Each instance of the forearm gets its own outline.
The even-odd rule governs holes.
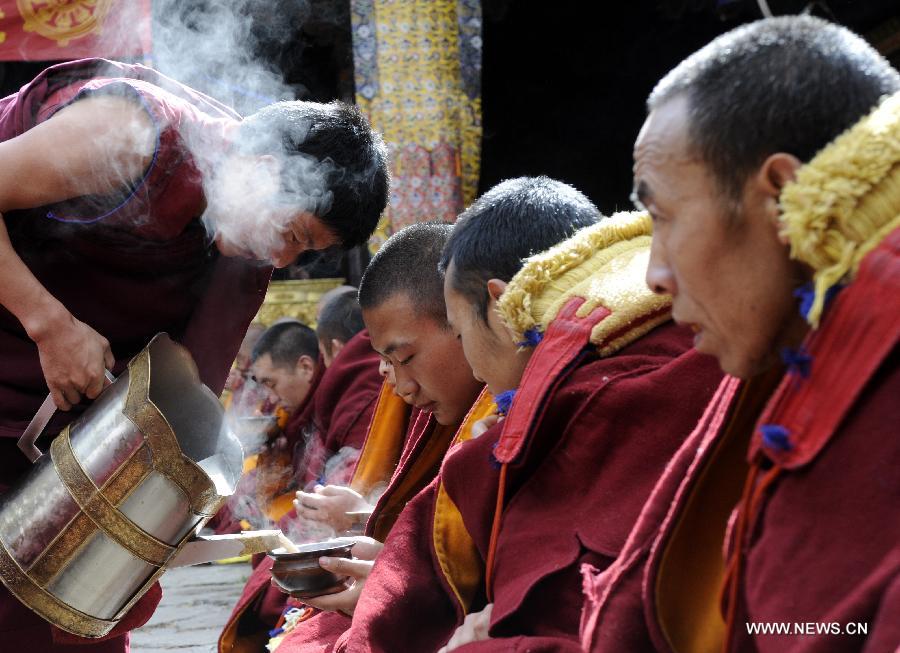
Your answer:
[[[3,282],[0,286],[0,304],[19,320],[29,337],[36,342],[69,317],[69,312],[40,282],[32,273],[12,246],[3,216],[0,213],[0,278]]]

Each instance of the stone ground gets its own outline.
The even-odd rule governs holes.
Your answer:
[[[133,653],[159,653],[176,651],[180,653],[209,653],[215,651],[218,636],[236,601],[250,572],[249,562],[223,565],[211,564],[171,569],[162,576],[163,596],[162,601],[150,621],[140,629],[132,632],[131,649]]]

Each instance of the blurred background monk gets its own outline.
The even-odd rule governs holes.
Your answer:
[[[897,353],[900,319],[900,76],[871,46],[845,29],[811,17],[786,17],[756,22],[723,35],[681,63],[656,86],[648,101],[649,114],[635,145],[635,197],[652,215],[655,223],[646,283],[656,292],[672,296],[674,319],[694,329],[696,350],[715,356],[727,376],[700,424],[658,484],[618,561],[603,574],[588,574],[584,644],[592,651],[895,651],[900,643],[900,444],[900,370]],[[756,629],[786,626],[788,632],[774,633]]]
[[[116,374],[158,332],[165,331],[189,349],[207,386],[219,394],[247,327],[260,306],[273,266],[287,266],[302,251],[364,242],[374,229],[388,196],[385,146],[354,107],[289,101],[267,107],[245,119],[214,100],[142,66],[87,59],[51,67],[0,104],[0,340],[0,444],[3,448],[0,486],[13,485],[29,465],[14,444],[49,392],[59,409],[81,411],[79,401],[96,397],[104,385],[104,368]],[[7,648],[51,652],[59,635],[0,588],[0,625]],[[85,651],[122,651],[128,644],[123,631],[146,620],[160,594],[155,589],[109,637],[110,641],[86,645]],[[58,415],[47,431],[56,434],[71,415]]]
[[[266,329],[258,339],[251,353],[249,374],[253,383],[267,391],[270,403],[278,408],[276,415],[267,420],[244,416],[233,416],[247,454],[253,457],[245,461],[244,474],[234,495],[229,501],[228,508],[232,516],[232,524],[218,524],[217,532],[235,532],[242,529],[267,528],[288,510],[273,505],[279,497],[295,488],[294,461],[303,457],[304,444],[300,426],[308,418],[305,412],[324,373],[324,365],[319,356],[318,338],[312,329],[296,320],[284,320]],[[234,521],[244,521],[240,528]]]
[[[447,325],[441,278],[437,267],[442,250],[451,232],[450,224],[424,223],[402,229],[385,243],[368,266],[359,288],[364,320],[387,373],[396,382],[395,392],[417,410],[404,442],[397,440],[398,428],[380,430],[379,418],[390,424],[390,411],[377,412],[353,482],[365,488],[367,475],[375,476],[391,462],[397,466],[388,486],[376,504],[364,530],[367,538],[354,547],[354,560],[322,559],[337,574],[351,576],[354,584],[343,593],[306,600],[306,604],[328,611],[319,614],[297,613],[286,625],[286,633],[279,633],[275,641],[283,651],[328,650],[350,625],[350,618],[377,553],[407,502],[435,478],[445,453],[452,442],[470,437],[472,426],[494,409],[490,395],[479,397],[483,385],[473,377],[458,340]],[[301,504],[297,512],[309,515]],[[304,619],[297,625],[296,615]],[[422,544],[428,546],[423,534]]]

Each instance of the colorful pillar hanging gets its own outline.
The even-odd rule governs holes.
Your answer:
[[[407,225],[433,219],[451,220],[475,198],[479,175],[481,131],[481,0],[351,0],[356,92],[356,101],[376,129],[382,132],[391,154],[392,192],[389,206],[372,242],[374,250],[392,233]]]

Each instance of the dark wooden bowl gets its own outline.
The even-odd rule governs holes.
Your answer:
[[[321,556],[351,558],[351,550],[356,541],[349,539],[338,539],[329,541],[298,546],[299,552],[291,553],[278,549],[267,554],[273,559],[272,577],[277,586],[295,598],[308,598],[341,592],[348,587],[348,577],[335,575],[319,566],[318,560]]]

